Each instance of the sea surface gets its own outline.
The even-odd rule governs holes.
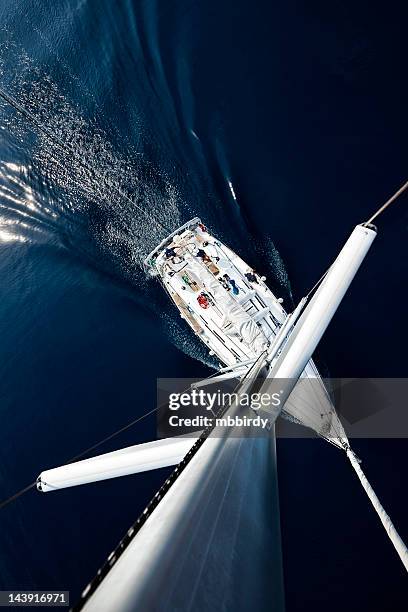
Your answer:
[[[408,10],[403,2],[282,2],[235,0],[2,0],[0,7],[0,89],[12,96],[31,116],[24,116],[0,98],[0,498],[5,498],[34,480],[41,470],[61,464],[156,405],[156,377],[205,376],[212,372],[213,362],[176,313],[158,283],[145,277],[141,261],[169,231],[196,215],[265,277],[288,310],[311,288],[335,256],[355,224],[363,221],[408,178],[407,134],[406,25]],[[405,574],[343,454],[320,440],[279,441],[278,463],[287,610],[402,610]],[[70,590],[73,602],[163,481],[167,470],[43,495],[32,490],[0,512],[0,589]],[[406,197],[380,218],[378,239],[320,346],[318,356],[323,371],[334,376],[406,377],[406,334],[408,214]],[[354,442],[369,479],[407,541],[406,440]],[[153,417],[99,448],[100,453],[155,438],[156,425]]]

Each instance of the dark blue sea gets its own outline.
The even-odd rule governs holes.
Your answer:
[[[156,282],[145,277],[140,261],[165,235],[159,222],[172,229],[196,215],[263,274],[289,310],[310,289],[330,263],[355,224],[363,221],[408,178],[408,89],[406,75],[408,8],[401,2],[219,0],[2,0],[0,7],[0,88],[14,97],[37,120],[34,124],[0,100],[0,498],[5,498],[34,480],[41,470],[61,464],[156,405],[156,377],[204,376],[211,372],[211,360],[184,325]],[[287,611],[403,610],[405,572],[342,453],[320,440],[278,440],[278,462]],[[0,589],[70,590],[73,602],[165,478],[166,470],[44,495],[32,490],[0,512]],[[354,284],[319,347],[318,362],[333,376],[402,377],[407,375],[407,197],[390,209],[379,221],[379,235]],[[354,441],[368,476],[403,537],[408,538],[406,483],[407,440]],[[101,447],[98,453],[155,438],[157,431],[154,416]],[[40,132],[39,123],[69,147],[64,149]]]

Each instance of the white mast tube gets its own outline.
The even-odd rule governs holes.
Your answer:
[[[175,437],[150,442],[129,447],[84,460],[68,464],[44,471],[40,474],[37,480],[37,489],[43,493],[85,484],[176,465],[184,458],[196,441],[196,437]],[[264,363],[266,354],[262,354],[252,366],[251,371],[257,373]],[[231,377],[231,373],[219,377]],[[238,376],[234,373],[234,377]]]
[[[407,572],[408,572],[408,550],[405,544],[399,535],[390,518],[384,509],[375,493],[362,470],[356,458],[354,453],[351,449],[347,449],[346,453],[359,479],[378,515],[387,533]]]
[[[287,337],[289,332],[299,317],[301,312],[307,301],[307,298],[303,297],[293,312],[288,316],[276,335],[273,341],[272,346],[268,354],[268,360],[272,362]]]
[[[241,437],[235,437],[237,431],[227,427],[210,435],[193,456],[161,500],[125,547],[112,552],[108,559],[109,569],[101,582],[96,578],[97,589],[92,583],[84,590],[81,602],[84,612],[133,612],[141,610],[197,610],[204,601],[208,610],[225,609],[227,601],[229,609],[267,609],[283,612],[284,606],[275,441],[274,434],[264,438],[246,437],[247,428],[242,428]],[[247,393],[263,366],[266,357],[264,353],[257,360],[238,392]],[[242,409],[235,403],[225,414],[240,414]]]
[[[281,400],[279,408],[268,407],[266,411],[276,419],[302,373],[343,298],[371,245],[376,235],[375,229],[362,225],[357,225],[323,280],[312,299],[303,312],[275,364],[268,373],[269,384],[265,383],[265,388],[275,384],[281,392]]]
[[[176,438],[172,438],[159,440],[129,447],[81,461],[44,471],[40,475],[37,480],[37,489],[43,492],[48,492],[60,489],[137,473],[175,465],[180,462],[196,441],[195,438]]]

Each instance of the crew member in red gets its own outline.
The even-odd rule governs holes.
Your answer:
[[[208,299],[206,295],[203,293],[201,293],[197,298],[197,300],[199,304],[202,308],[206,309],[208,308],[210,304]]]

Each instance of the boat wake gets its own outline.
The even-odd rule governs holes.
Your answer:
[[[241,249],[250,261],[259,260],[283,291],[291,292],[282,260],[269,238],[256,237],[248,250],[250,230],[240,212],[238,199],[231,181],[225,173],[225,182],[229,196],[221,203],[214,193],[209,196],[192,192],[175,164],[171,175],[168,164],[161,164],[151,151],[152,145],[141,121],[136,125],[137,134],[132,134],[132,145],[120,135],[88,92],[84,91],[82,106],[71,102],[70,95],[62,90],[45,71],[38,67],[25,51],[8,38],[0,46],[0,66],[1,88],[27,112],[25,117],[1,98],[0,105],[4,135],[7,141],[8,159],[0,162],[0,240],[33,243],[45,242],[67,250],[126,286],[132,291],[137,287],[136,303],[160,315],[167,337],[186,353],[208,365],[215,365],[198,343],[146,278],[142,268],[143,258],[166,236],[165,228],[174,229],[194,213],[201,215],[210,226],[215,224],[221,237]],[[67,89],[78,86],[72,74],[67,76]],[[86,118],[82,107],[89,109]]]

